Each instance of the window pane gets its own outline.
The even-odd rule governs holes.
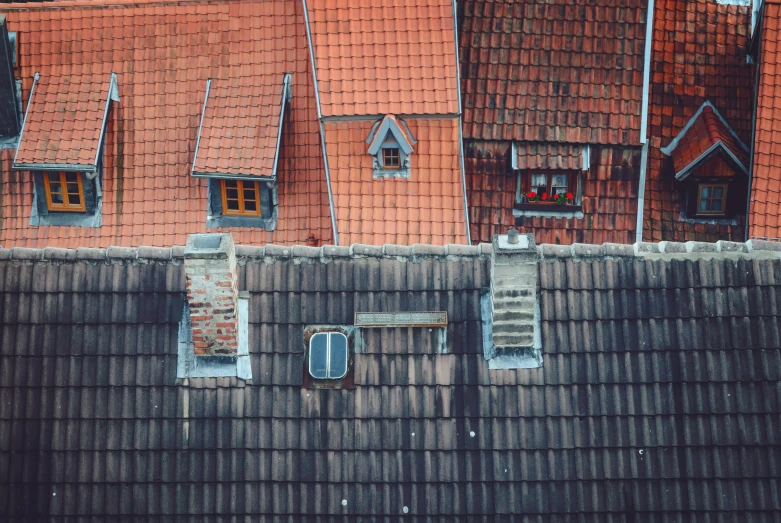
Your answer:
[[[547,174],[533,174],[531,180],[531,185],[534,187],[541,187],[539,186],[547,187]]]
[[[78,185],[78,183],[70,183],[70,182],[66,184],[67,192],[69,194],[78,196],[79,192]]]
[[[62,193],[58,192],[50,192],[52,204],[63,204],[63,198]]]
[[[78,173],[75,173],[71,172],[69,173],[65,173],[66,182],[71,183],[77,183],[78,181]]]
[[[566,188],[568,184],[568,174],[554,174],[552,177],[552,187],[562,187]]]
[[[720,187],[716,186],[718,187],[713,187],[713,197],[716,198],[721,199],[723,194],[723,187]]]
[[[309,365],[309,371],[311,376],[317,379],[323,379],[327,378],[327,343],[328,333],[317,333],[312,336],[310,340]]]
[[[701,198],[710,198],[711,192],[711,187],[709,186],[701,186]]]
[[[330,333],[330,339],[331,343],[330,350],[330,354],[329,377],[333,379],[338,379],[346,375],[348,360],[347,339],[342,333]]]
[[[383,166],[386,168],[400,168],[400,152],[398,148],[383,148]]]
[[[245,211],[250,212],[254,212],[258,209],[256,207],[256,203],[253,198],[253,200],[245,200]]]
[[[701,199],[700,201],[699,208],[700,211],[704,211],[708,210],[708,204],[709,200],[705,199]]]
[[[238,190],[235,188],[226,188],[226,198],[229,199],[237,200],[238,198]]]
[[[721,211],[722,209],[722,201],[719,199],[714,199],[716,200],[711,200],[711,209],[709,210],[716,211]]]

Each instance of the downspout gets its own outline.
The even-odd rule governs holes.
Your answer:
[[[308,12],[308,8],[306,0],[302,0],[308,45],[312,70],[314,88],[321,141],[329,202],[334,240],[334,245],[339,245],[337,225],[333,192],[332,190],[330,172],[326,147],[326,140],[324,124],[321,108],[321,103],[319,95],[319,87],[317,79],[315,56],[312,40]]]
[[[653,36],[654,0],[649,0],[647,15],[645,48],[641,113],[640,142],[643,146],[641,156],[640,175],[638,187],[638,202],[635,242],[641,242],[642,238],[644,217],[644,206],[648,157],[648,141],[647,136],[650,81],[651,60]]]
[[[17,163],[18,151],[21,146],[25,128],[28,118],[29,112],[35,91],[36,84],[40,78],[40,73],[35,71],[29,97],[23,120],[21,129],[17,148],[15,152],[14,157],[12,164],[12,168]]]

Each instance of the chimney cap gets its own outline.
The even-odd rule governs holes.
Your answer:
[[[502,235],[496,235],[494,238],[494,248],[499,251],[536,251],[536,248],[533,234],[529,233],[519,233],[516,229],[511,229],[508,234]]]
[[[185,258],[226,258],[234,248],[232,235],[229,233],[216,233],[214,234],[191,234],[188,238],[185,248],[184,254]]]

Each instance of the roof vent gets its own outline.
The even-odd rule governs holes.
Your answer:
[[[542,366],[538,277],[538,257],[533,235],[529,234],[521,234],[516,230],[511,230],[508,235],[494,236],[491,263],[491,288],[483,308],[490,320],[484,341],[485,358],[489,360],[489,369],[536,368]]]

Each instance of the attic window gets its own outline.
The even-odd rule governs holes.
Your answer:
[[[311,335],[309,346],[309,374],[316,379],[339,380],[347,374],[349,357],[348,342],[347,337],[339,332],[324,332]]]
[[[723,216],[726,212],[726,205],[728,186],[727,184],[703,184],[698,185],[698,193],[697,214],[704,215]]]
[[[261,204],[259,194],[260,190],[259,183],[255,182],[236,180],[221,180],[221,192],[223,203],[223,214],[231,216],[261,216]]]
[[[81,174],[76,172],[47,172],[43,177],[46,196],[47,207],[50,212],[85,212],[86,208],[84,196],[84,189]]]
[[[411,155],[413,151],[412,146],[415,142],[407,125],[400,119],[392,115],[387,115],[382,120],[375,123],[367,140],[369,144],[368,154],[372,155],[373,178],[397,177],[408,178],[411,173]]]

